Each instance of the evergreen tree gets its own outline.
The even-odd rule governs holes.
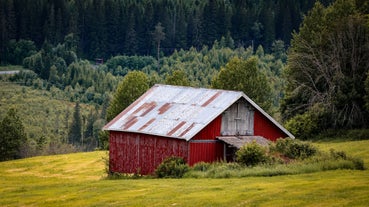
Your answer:
[[[135,28],[135,18],[133,14],[131,14],[128,20],[127,30],[125,38],[125,49],[124,47],[125,52],[129,55],[134,55],[136,54],[138,49],[137,40],[137,34]]]
[[[95,120],[95,117],[91,110],[87,118],[87,121],[85,129],[84,136],[85,138],[89,138],[93,137],[93,124]]]
[[[73,145],[78,146],[81,144],[83,144],[81,139],[82,137],[82,119],[80,111],[80,106],[79,102],[76,102],[76,106],[75,104],[72,120],[72,123],[71,123],[68,135],[68,142]]]
[[[20,147],[25,143],[27,139],[22,121],[18,115],[16,110],[12,108],[8,111],[6,115],[0,123],[0,161],[10,160],[13,159],[20,158]]]

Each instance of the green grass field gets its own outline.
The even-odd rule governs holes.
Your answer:
[[[297,175],[266,177],[255,177],[224,179],[140,179],[106,180],[104,172],[105,165],[103,157],[107,156],[106,152],[99,151],[95,152],[37,157],[0,163],[0,206],[369,206],[369,170],[339,170]],[[363,158],[367,168],[369,163],[369,140],[361,141],[319,143],[316,145],[325,150],[332,148],[346,151],[348,155],[354,155]]]

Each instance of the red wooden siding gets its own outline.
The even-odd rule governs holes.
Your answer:
[[[131,133],[111,131],[110,134],[110,144],[109,148],[110,156],[110,171],[115,172],[130,173],[151,174],[164,159],[170,156],[178,156],[182,157],[186,160],[188,160],[188,143],[184,140],[174,139],[142,134]]]
[[[204,128],[190,140],[215,140],[217,136],[220,136],[221,131],[221,127],[222,119],[221,115],[220,115]]]
[[[188,164],[191,166],[198,162],[204,161],[205,162],[212,162],[222,160],[224,157],[224,144],[216,139],[217,136],[220,136],[222,119],[220,115],[210,123],[190,140],[189,149],[190,152]]]
[[[214,141],[212,142],[190,142],[190,159],[188,162],[189,165],[192,166],[198,162],[204,161],[205,162],[210,162],[219,161],[224,159],[224,146],[223,142],[218,141]]]
[[[254,116],[254,135],[258,136],[262,136],[270,140],[274,141],[279,138],[284,138],[289,136],[284,133],[284,132],[275,125],[263,115],[258,111],[255,111]]]

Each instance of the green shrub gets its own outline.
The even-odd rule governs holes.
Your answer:
[[[266,163],[268,159],[266,152],[267,152],[266,148],[258,144],[254,141],[250,143],[245,145],[239,149],[236,153],[236,158],[237,162],[243,165],[250,166],[254,166],[262,163]]]
[[[331,157],[335,159],[335,160],[342,159],[347,159],[347,156],[345,152],[343,151],[335,151],[334,149],[330,149],[330,153]]]
[[[314,156],[317,152],[318,151],[316,147],[314,147],[311,143],[307,142],[300,141],[295,139],[286,138],[284,139],[278,139],[275,144],[272,148],[272,150],[278,152],[287,157],[291,159],[305,159],[309,157]]]
[[[303,114],[299,114],[293,117],[286,122],[285,126],[287,130],[288,130],[297,137],[301,139],[305,140],[315,135],[319,128],[319,120],[320,118],[318,114],[320,114],[309,111],[308,111]]]
[[[363,159],[355,157],[351,157],[347,159],[352,162],[354,166],[354,169],[359,170],[365,170],[364,162]]]
[[[193,170],[198,171],[202,171],[202,172],[206,171],[210,168],[211,164],[209,163],[203,162],[199,162],[195,164],[192,168]]]
[[[181,178],[189,169],[189,167],[183,158],[179,157],[168,157],[159,165],[155,171],[155,175],[160,178]]]

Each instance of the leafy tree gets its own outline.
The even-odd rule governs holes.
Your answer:
[[[316,3],[314,7],[305,18],[300,28],[300,32],[293,34],[292,44],[288,57],[288,66],[286,72],[287,82],[286,95],[282,109],[283,115],[285,119],[289,119],[299,114],[303,114],[318,108],[323,108],[325,112],[325,116],[329,117],[323,128],[354,128],[367,127],[369,122],[369,115],[365,110],[365,102],[363,98],[366,95],[364,82],[369,68],[369,29],[366,14],[360,13],[353,0],[339,0],[327,8],[320,3]]]
[[[36,53],[36,47],[33,41],[20,39],[19,41],[11,40],[8,45],[7,52],[6,52],[8,57],[7,58],[9,63],[12,64],[21,65],[23,61],[23,59]]]
[[[26,142],[27,138],[25,132],[23,124],[20,118],[17,114],[17,111],[13,108],[8,110],[6,115],[0,123],[0,161],[10,160],[13,159],[20,158],[20,148],[22,144]]]
[[[175,70],[171,75],[167,75],[165,80],[165,84],[173,85],[184,86],[190,86],[190,83],[187,77],[187,76],[183,70]]]
[[[147,76],[145,73],[138,71],[129,72],[119,84],[114,95],[112,100],[107,110],[107,120],[109,121],[113,119],[117,115],[121,112],[140,96],[149,89],[148,81],[149,81]]]
[[[265,110],[269,110],[271,106],[271,89],[269,85],[267,80],[266,75],[259,71],[258,64],[258,60],[256,57],[252,57],[246,60],[238,59],[240,58],[235,57],[228,62],[225,67],[222,68],[217,76],[213,79],[212,86],[213,88],[242,91],[248,96],[252,99],[258,104]]]

